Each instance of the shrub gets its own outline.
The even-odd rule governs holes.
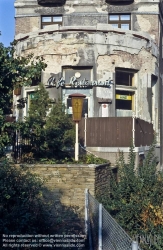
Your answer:
[[[163,206],[163,173],[157,170],[156,165],[157,160],[154,156],[155,143],[150,148],[148,153],[143,163],[136,167],[135,164],[135,155],[134,148],[131,146],[127,165],[124,161],[123,153],[121,153],[117,163],[118,167],[118,183],[112,175],[111,179],[111,183],[110,198],[104,198],[100,200],[104,205],[105,207],[110,213],[128,233],[132,237],[144,235],[154,235],[160,237],[159,242],[153,242],[150,249],[163,249]],[[149,249],[149,245],[143,244],[143,249]]]

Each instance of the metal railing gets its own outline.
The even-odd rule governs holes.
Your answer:
[[[85,195],[85,200],[86,198],[85,207],[85,220],[86,234],[88,235],[89,241],[90,250],[141,250],[141,248],[139,247],[137,242],[133,241],[130,237],[121,227],[115,220],[97,200],[91,195],[87,189],[86,188]]]

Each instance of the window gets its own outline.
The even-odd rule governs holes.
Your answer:
[[[32,91],[30,92],[28,92],[27,95],[27,111],[28,113],[32,100],[36,99],[35,98],[35,93],[37,92]]]
[[[131,86],[135,85],[134,84],[134,79],[133,81],[134,77],[134,74],[129,72],[117,71],[116,74],[116,85]]]
[[[132,110],[132,104],[133,94],[134,94],[133,92],[116,90],[116,109],[128,110]]]
[[[52,25],[57,24],[62,25],[62,16],[58,16],[60,15],[56,16],[42,16],[41,19],[41,27],[42,29],[49,25]]]
[[[110,24],[115,28],[119,28],[127,30],[130,30],[131,28],[131,15],[129,14],[112,14],[110,15],[109,16],[109,24]]]
[[[115,76],[116,84],[116,97],[115,95],[116,101],[116,112],[117,116],[132,116],[132,113],[135,109],[135,94],[136,88],[134,82],[135,74],[130,70],[124,69],[120,69],[116,71],[116,78]]]
[[[36,77],[32,79],[32,83],[31,86],[36,86],[40,84],[41,82],[41,74],[40,72],[40,76]]]

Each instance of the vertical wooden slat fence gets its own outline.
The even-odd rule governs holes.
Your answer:
[[[154,135],[153,124],[152,124],[140,119],[136,119],[135,122],[135,146],[140,147],[140,146],[144,146],[148,145],[147,146],[151,145],[154,139]]]
[[[86,136],[87,138],[87,147],[128,147],[132,144],[133,132],[133,118],[131,117],[98,117],[94,118],[87,118]],[[135,119],[135,146],[137,147],[149,145],[153,142],[154,133],[153,129],[153,125],[140,119]],[[84,140],[84,118],[80,121],[79,126],[79,134],[81,143],[83,144]]]

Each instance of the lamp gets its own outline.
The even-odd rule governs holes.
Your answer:
[[[83,101],[86,96],[82,94],[78,93],[76,93],[69,95],[69,98],[71,98],[72,105],[73,121],[75,122],[76,126],[75,125],[76,129],[76,134],[75,151],[75,161],[78,161],[79,154],[79,150],[78,135],[78,124],[81,119],[82,115]]]

